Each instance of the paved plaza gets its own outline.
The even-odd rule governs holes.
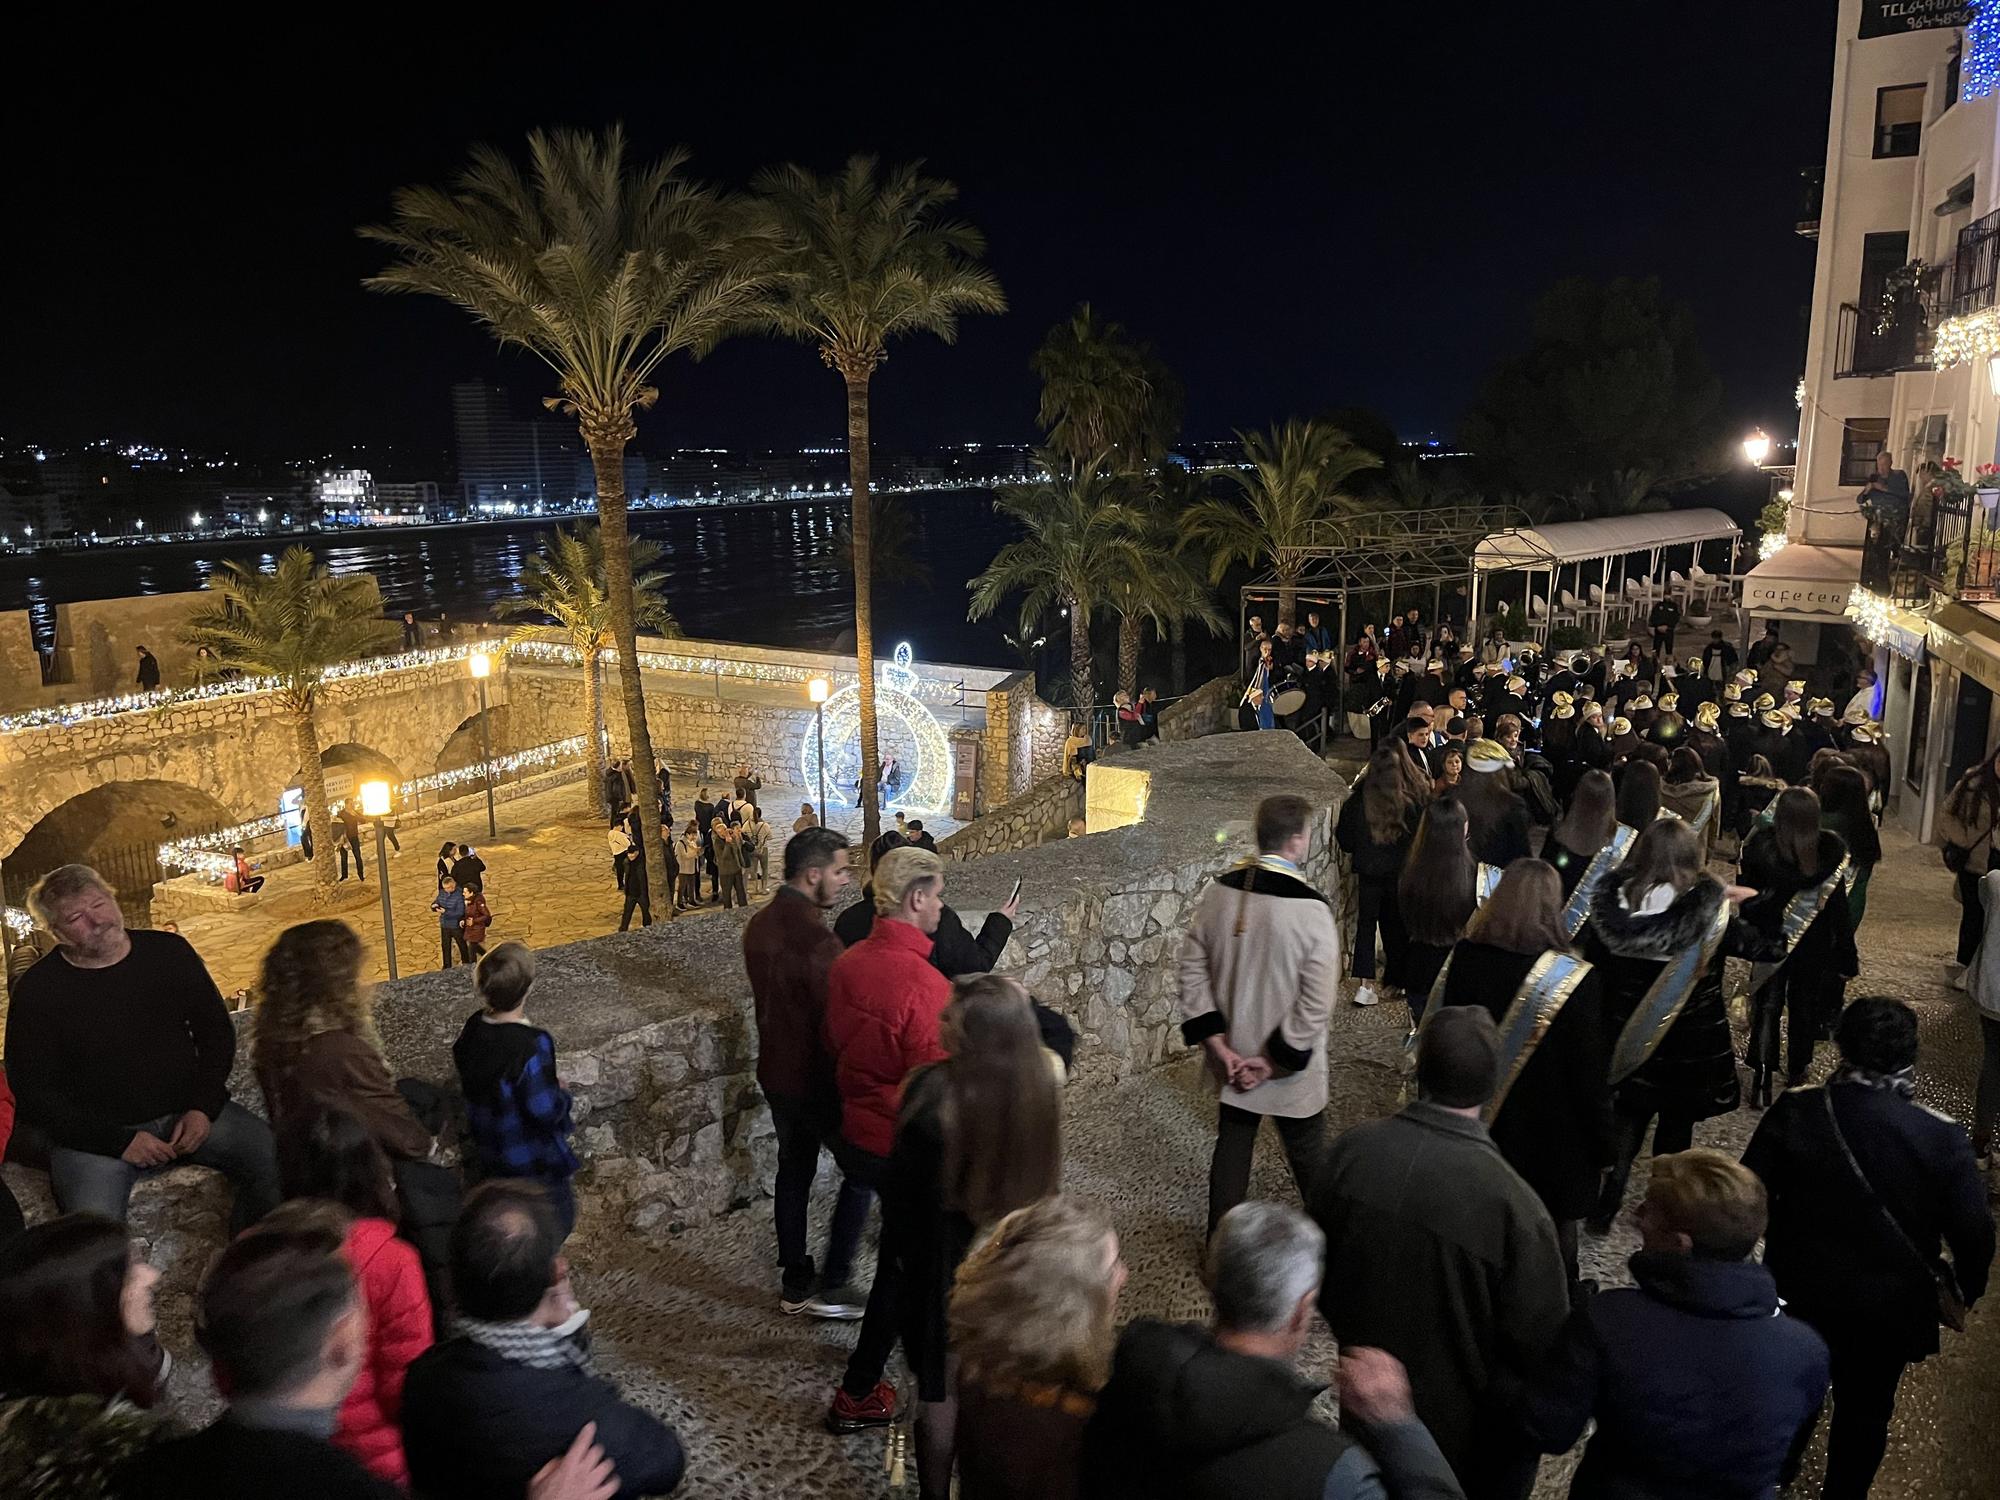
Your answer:
[[[400,974],[441,967],[437,918],[431,913],[437,856],[444,841],[470,843],[487,863],[486,896],[495,918],[486,945],[517,939],[539,949],[616,931],[624,902],[614,880],[606,839],[607,821],[585,815],[580,784],[573,783],[497,803],[498,838],[487,839],[484,806],[476,802],[443,820],[401,830],[402,851],[389,850],[389,883]],[[315,908],[310,870],[301,863],[272,871],[258,906],[240,912],[206,914],[180,919],[180,929],[200,953],[226,997],[256,985],[265,951],[284,927],[323,916],[336,917],[357,929],[368,957],[365,977],[378,981],[389,979],[373,833],[364,827],[364,878],[335,885],[332,904]],[[770,881],[761,893],[754,875],[745,881],[752,904],[767,898],[780,873],[783,842],[808,795],[792,785],[769,785],[757,797],[773,829]],[[690,818],[699,783],[676,775],[673,808],[680,827]],[[852,808],[836,814],[834,823],[859,839],[861,814]],[[925,825],[940,838],[958,826],[947,818],[929,818]],[[700,921],[721,907],[706,905],[681,917]],[[665,920],[665,903],[655,896],[654,920]]]

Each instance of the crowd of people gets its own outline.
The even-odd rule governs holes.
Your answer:
[[[1506,657],[1467,673],[1368,667],[1396,695],[1332,830],[1355,882],[1352,926],[1309,874],[1323,812],[1301,796],[1269,797],[1254,810],[1255,853],[1206,884],[1177,953],[1180,1035],[1204,1060],[1217,1100],[1201,1266],[1213,1313],[1200,1325],[1118,1317],[1127,1276],[1113,1219],[1064,1190],[1065,1094],[1076,1034],[998,965],[1013,933],[1013,899],[972,927],[947,902],[947,865],[915,819],[880,836],[855,901],[848,839],[802,810],[741,946],[776,1154],[773,1313],[855,1327],[822,1420],[836,1435],[887,1429],[891,1482],[943,1500],[1244,1495],[1525,1498],[1545,1456],[1586,1443],[1572,1495],[1768,1496],[1795,1474],[1830,1397],[1825,1497],[1865,1496],[1883,1457],[1899,1380],[1984,1291],[1995,1236],[1982,1167],[2000,1094],[1989,1064],[1972,1133],[1916,1104],[1917,1020],[1901,1000],[1847,997],[1877,838],[1873,725],[1797,694],[1763,709],[1723,652],[1673,684],[1640,645],[1637,659]],[[288,928],[266,957],[248,1055],[262,1117],[229,1095],[238,1034],[199,957],[173,933],[128,930],[104,881],[79,865],[46,876],[31,905],[59,946],[14,983],[0,1133],[47,1167],[59,1217],[30,1226],[0,1191],[0,1487],[32,1469],[47,1495],[269,1494],[582,1497],[670,1493],[687,1463],[680,1437],[596,1372],[563,1244],[577,1220],[571,1111],[554,1037],[529,1019],[536,960],[517,942],[469,956],[478,1003],[456,1034],[453,1080],[397,1078],[384,1055],[355,933],[336,920]],[[220,1172],[233,1187],[232,1240],[201,1281],[195,1323],[225,1414],[188,1433],[162,1407],[171,1360],[151,1305],[155,1275],[121,1228],[135,1183],[183,1164]],[[1395,1114],[1328,1136],[1330,1018],[1350,985],[1357,1005],[1399,997],[1409,1010],[1410,1097]],[[1965,982],[2000,1053],[2000,986],[1982,944],[2000,913],[2000,756],[1955,791],[1946,853],[1968,900]],[[746,771],[678,833],[663,800],[657,835],[725,906],[743,898],[756,781]],[[1583,1237],[1607,1235],[1652,1136],[1629,1288],[1602,1291],[1583,1272]],[[613,876],[647,920],[642,820],[627,795],[611,812]],[[1322,1323],[1338,1342],[1338,1426],[1321,1420],[1301,1356]],[[1282,1145],[1298,1203],[1252,1199],[1252,1158],[1266,1118]],[[1762,1112],[1742,1160],[1693,1145],[1697,1127],[1745,1100]],[[458,848],[440,854],[440,900],[484,880]],[[837,1182],[817,1247],[807,1212],[825,1152]],[[1752,714],[1776,740],[1742,754],[1716,724]],[[1741,1058],[1726,997],[1732,956],[1749,990]],[[1812,1087],[1815,1050],[1832,1039],[1834,1072]],[[457,1163],[451,1157],[450,1091],[464,1101]],[[1826,732],[1802,759],[1781,741]]]

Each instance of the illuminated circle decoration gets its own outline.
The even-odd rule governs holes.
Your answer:
[[[883,808],[937,814],[948,809],[952,770],[950,742],[934,714],[915,695],[918,684],[908,641],[895,647],[892,664],[881,667],[875,695],[878,743],[883,761],[896,756],[899,771],[883,799]],[[822,709],[827,748],[825,768],[828,799],[838,808],[855,808],[861,767],[859,685],[849,685],[832,694]],[[819,717],[808,723],[801,750],[801,785],[812,789],[819,785]]]

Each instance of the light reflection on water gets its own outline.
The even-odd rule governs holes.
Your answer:
[[[852,629],[852,584],[835,563],[835,536],[845,507],[833,504],[790,504],[697,511],[634,513],[632,530],[663,544],[669,605],[687,633],[701,637],[779,645],[825,646]],[[995,515],[986,492],[953,491],[929,495],[884,497],[877,503],[908,505],[913,559],[929,569],[931,586],[879,582],[874,594],[877,639],[912,639],[920,657],[1002,666],[1013,660],[997,621],[966,622],[964,585],[1014,533],[1011,523]],[[448,531],[351,533],[317,539],[314,551],[336,574],[372,573],[391,611],[448,612],[456,622],[489,615],[493,602],[516,591],[522,568],[553,520]],[[277,558],[268,539],[237,539],[208,547],[112,548],[0,561],[0,611],[30,609],[38,639],[52,636],[56,603],[200,589],[224,557],[270,567]]]

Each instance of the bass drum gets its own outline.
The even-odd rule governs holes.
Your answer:
[[[1295,683],[1288,681],[1276,689],[1272,698],[1273,712],[1280,717],[1288,717],[1298,713],[1305,708],[1308,700],[1307,691]]]

